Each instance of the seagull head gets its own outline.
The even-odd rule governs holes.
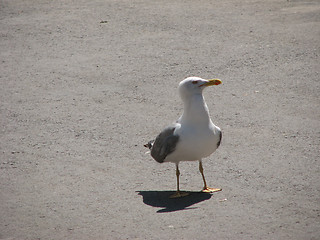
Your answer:
[[[198,94],[202,94],[203,89],[209,86],[216,85],[218,85],[222,83],[220,79],[210,79],[208,80],[197,77],[189,77],[180,82],[179,87],[179,91],[180,95],[183,99],[186,98],[190,97],[191,95]]]

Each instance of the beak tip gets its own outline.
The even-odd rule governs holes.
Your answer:
[[[212,83],[209,85],[213,84],[211,85],[217,85],[222,84],[222,81],[219,79],[212,79],[208,80],[210,82],[208,83]]]

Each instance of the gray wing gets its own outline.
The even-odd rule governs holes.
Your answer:
[[[151,155],[157,162],[162,163],[167,156],[175,150],[179,138],[180,137],[173,134],[175,129],[177,125],[173,125],[164,129],[156,138],[152,146],[151,151]]]

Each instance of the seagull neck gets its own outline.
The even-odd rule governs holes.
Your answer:
[[[181,118],[181,122],[191,124],[205,123],[209,123],[210,119],[207,104],[206,106],[205,100],[202,94],[196,94],[190,97],[191,98],[184,99],[184,110],[183,114]]]

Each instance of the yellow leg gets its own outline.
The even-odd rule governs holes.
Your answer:
[[[180,172],[178,166],[179,163],[176,163],[176,171],[177,185],[177,189],[176,193],[175,193],[169,197],[172,198],[176,198],[183,197],[189,195],[189,193],[183,192],[180,191],[179,186],[179,180]]]
[[[204,176],[202,162],[203,161],[199,160],[199,170],[201,174],[203,179],[204,185],[202,192],[209,193],[220,191],[223,189],[217,188],[210,188],[208,187]]]

